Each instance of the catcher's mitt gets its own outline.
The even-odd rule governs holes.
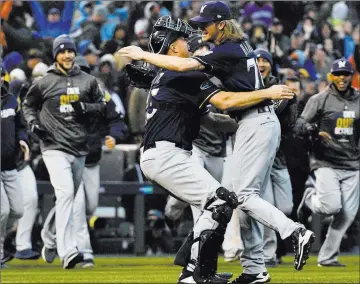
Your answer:
[[[155,70],[146,67],[134,65],[135,64],[127,64],[126,67],[127,78],[130,83],[131,84],[138,88],[149,89],[151,85],[152,80],[156,77],[157,73]]]

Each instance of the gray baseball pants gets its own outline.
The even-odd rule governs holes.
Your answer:
[[[191,151],[184,150],[176,147],[174,143],[164,141],[156,142],[156,148],[149,149],[145,152],[141,148],[141,157],[140,162],[141,168],[145,176],[150,180],[158,184],[175,196],[185,202],[196,207],[201,210],[209,199],[215,195],[215,190],[221,187],[220,183],[214,178],[200,165],[191,158]],[[212,219],[212,212],[205,210],[200,216],[194,226],[194,238],[198,238],[201,232],[207,229],[216,229],[219,223]],[[191,252],[191,259],[198,259],[199,242],[195,242],[192,247]],[[212,204],[211,208],[226,203],[222,200],[218,199]]]
[[[232,180],[233,190],[237,193],[239,202],[240,212],[240,218],[241,236],[244,246],[244,250],[241,256],[241,263],[244,269],[243,273],[254,274],[265,272],[266,268],[264,263],[263,244],[263,225],[267,226],[279,232],[280,236],[284,239],[288,237],[301,225],[294,222],[285,216],[285,214],[261,197],[270,178],[270,174],[274,159],[280,143],[280,124],[276,115],[270,106],[271,112],[258,113],[257,109],[248,110],[242,115],[242,119],[238,122],[239,126],[237,131],[233,154],[231,171],[233,175]]]
[[[7,227],[8,217],[18,219],[22,217],[24,213],[24,209],[22,192],[19,183],[18,178],[18,174],[17,170],[12,170],[8,171],[1,171],[1,224],[0,228],[1,246],[1,254],[3,250],[3,242],[7,232]]]
[[[281,169],[276,169],[273,167],[270,174],[270,179],[269,179],[265,190],[262,195],[262,198],[272,204],[286,215],[288,216],[292,213],[293,203],[292,187],[289,173],[287,168]],[[264,229],[264,257],[265,261],[276,260],[277,239],[275,231],[265,226]]]
[[[221,182],[223,179],[224,157],[219,157],[213,156],[197,147],[198,146],[193,145],[192,153],[191,158],[205,168],[217,181]],[[227,227],[224,237],[224,241],[222,247],[226,255],[227,251],[230,254],[235,254],[237,250],[241,247],[239,222],[238,221],[238,214],[235,210],[231,219]],[[172,196],[169,196],[165,208],[165,215],[171,219],[175,220],[179,219],[188,205],[188,204],[177,199]],[[190,206],[192,211],[194,225],[201,213],[201,210],[194,206]]]
[[[47,150],[42,153],[43,159],[49,173],[51,183],[54,188],[56,197],[56,210],[55,219],[57,252],[61,260],[65,260],[68,256],[77,252],[76,229],[74,224],[73,211],[74,199],[76,192],[80,185],[85,164],[85,156],[77,157],[61,151],[55,150]]]
[[[94,259],[93,252],[91,245],[86,216],[94,213],[98,204],[99,197],[100,181],[100,165],[96,165],[92,167],[85,167],[83,175],[83,179],[81,183],[78,191],[75,197],[74,204],[74,220],[76,228],[77,236],[77,242],[78,248],[84,255],[84,259]]]
[[[343,237],[355,218],[359,207],[359,171],[353,171],[328,168],[320,168],[315,170],[316,182],[315,187],[306,194],[305,198],[305,203],[312,212],[328,216],[333,215],[333,219],[329,226],[326,238],[319,252],[318,258],[318,262],[321,263],[327,264],[338,260],[340,245]]]
[[[224,251],[224,257],[232,257],[237,254],[238,250],[243,251],[243,245],[240,234],[240,226],[239,219],[240,209],[238,208],[234,210],[231,220],[228,225],[225,233],[224,240],[222,247]],[[232,187],[232,179],[231,166],[232,164],[231,159],[233,158],[232,154],[225,158],[224,167],[224,171],[222,181],[222,185],[226,188],[233,191],[235,190]]]
[[[17,231],[16,236],[16,250],[19,251],[30,249],[32,249],[31,237],[33,226],[35,222],[37,213],[38,203],[38,196],[36,180],[34,173],[32,169],[28,164],[24,168],[18,171],[18,179],[20,188],[22,192],[23,199],[24,205],[24,212],[26,212],[18,221]]]
[[[197,147],[197,146],[193,145],[191,159],[206,169],[210,174],[213,177],[220,183],[223,175],[223,171],[224,157],[219,157],[213,156]],[[177,199],[172,196],[169,196],[165,208],[165,215],[171,219],[176,220],[180,218],[188,204]],[[201,213],[201,210],[196,207],[192,206],[191,205],[191,209],[193,214],[194,225]]]
[[[73,208],[73,216],[76,233],[76,239],[78,250],[83,253],[85,259],[94,259],[93,252],[90,241],[90,237],[86,217],[88,211],[88,214],[93,214],[98,204],[100,181],[100,165],[96,165],[92,167],[85,167],[83,174],[83,179],[75,196]],[[45,221],[43,230],[42,231],[42,238],[46,247],[51,248],[56,248],[56,230],[54,226],[55,214],[55,206],[49,213]]]

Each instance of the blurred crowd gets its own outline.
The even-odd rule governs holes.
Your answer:
[[[1,1],[1,36],[2,58],[5,67],[11,75],[11,80],[19,80],[29,84],[35,78],[44,74],[47,68],[52,62],[51,48],[53,39],[62,34],[69,34],[77,44],[78,53],[85,57],[91,69],[91,73],[97,77],[103,88],[109,91],[125,115],[132,134],[128,139],[134,141],[143,129],[142,115],[136,116],[134,112],[141,112],[142,108],[137,108],[137,101],[145,102],[139,93],[132,94],[132,88],[127,85],[123,67],[129,62],[126,58],[118,56],[116,52],[119,48],[129,45],[137,45],[146,50],[153,23],[161,16],[170,14],[177,17],[188,19],[199,12],[203,1],[158,1],[154,2],[144,1],[11,1]],[[353,86],[359,88],[360,70],[359,40],[360,34],[359,14],[360,8],[358,2],[296,1],[287,2],[247,1],[226,1],[230,5],[233,15],[241,24],[253,48],[272,48],[275,63],[273,69],[280,75],[299,75],[303,84],[303,96],[307,97],[323,89],[327,83],[327,75],[334,59],[344,57],[350,60],[356,72],[353,78]],[[271,33],[276,40],[276,45],[270,47],[268,39]]]
[[[76,42],[77,52],[85,58],[90,67],[91,74],[95,76],[103,89],[109,92],[117,107],[124,115],[130,134],[122,143],[140,143],[144,127],[144,112],[147,94],[145,90],[135,89],[128,84],[124,67],[131,59],[119,56],[116,51],[125,46],[136,45],[147,51],[149,38],[154,22],[161,16],[168,15],[188,19],[198,14],[203,1],[43,1],[34,1],[4,0],[0,4],[1,27],[0,31],[1,53],[1,61],[10,76],[10,86],[14,92],[21,96],[33,80],[44,75],[53,62],[52,53],[52,44],[54,39],[61,34],[67,34]],[[269,50],[273,56],[272,73],[280,78],[299,77],[301,84],[298,113],[301,113],[308,99],[328,86],[330,69],[334,60],[344,57],[351,62],[354,72],[352,86],[360,90],[360,1],[342,1],[338,2],[322,1],[284,1],[241,1],[226,1],[231,8],[234,17],[241,25],[253,48],[264,48]],[[287,161],[293,187],[295,210],[300,202],[309,170],[307,153],[301,145],[294,143],[291,149],[287,149],[287,153],[293,156]]]

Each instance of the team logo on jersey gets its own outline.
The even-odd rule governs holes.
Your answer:
[[[200,86],[200,89],[203,90],[205,90],[211,87],[212,85],[213,84],[209,81],[207,81],[203,82]]]

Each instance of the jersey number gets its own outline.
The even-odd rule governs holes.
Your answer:
[[[262,82],[262,79],[260,74],[258,68],[255,58],[251,58],[247,60],[247,69],[249,72],[251,68],[254,67],[255,83],[255,90],[259,89],[260,87],[260,82]]]

